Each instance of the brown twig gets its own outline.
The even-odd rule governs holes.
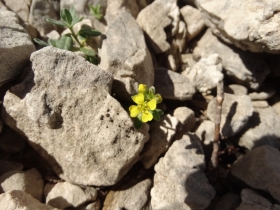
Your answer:
[[[213,168],[217,169],[219,164],[218,157],[219,153],[219,149],[220,131],[220,127],[222,111],[222,105],[224,98],[224,87],[223,80],[222,80],[218,82],[217,87],[216,107],[216,111],[215,130],[213,146],[213,149],[211,159],[211,161]]]

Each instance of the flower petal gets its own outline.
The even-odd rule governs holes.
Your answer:
[[[148,112],[143,112],[142,115],[142,122],[147,122],[152,120],[153,118],[153,116],[150,112],[146,111]]]
[[[130,115],[132,117],[136,117],[140,112],[139,108],[138,107],[138,106],[133,105],[129,107]]]
[[[141,93],[145,92],[147,88],[147,86],[143,84],[139,84],[138,88],[138,92]]]
[[[157,100],[155,99],[150,100],[147,104],[149,106],[150,110],[154,110],[156,108]]]
[[[141,93],[138,94],[133,96],[132,95],[132,100],[137,104],[143,104],[144,102],[144,95]]]

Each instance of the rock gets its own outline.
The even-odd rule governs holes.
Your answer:
[[[131,101],[131,95],[138,93],[138,84],[145,84],[149,87],[153,85],[154,81],[154,71],[151,56],[146,46],[144,36],[142,31],[133,17],[128,12],[122,11],[119,15],[112,23],[108,25],[108,28],[105,34],[107,38],[103,42],[101,52],[98,53],[101,58],[100,68],[104,69],[113,74],[114,78],[113,87],[113,92],[115,92],[118,97]]]
[[[25,192],[29,194],[39,201],[42,201],[43,192],[44,182],[41,175],[37,170],[37,169],[34,168],[27,171],[20,171],[16,170],[8,172],[0,176],[0,181],[1,189],[0,191],[5,192],[7,192],[13,190],[20,190]]]
[[[59,39],[60,38],[60,34],[55,30],[52,31],[47,34],[46,33],[46,37],[48,37],[50,39]]]
[[[7,11],[8,9],[2,1],[3,0],[0,0],[0,11]]]
[[[224,77],[222,71],[222,65],[221,60],[218,55],[219,54],[212,54],[207,57],[202,59],[191,68],[187,68],[182,74],[184,76],[190,80],[190,81],[197,90],[202,93],[206,93],[214,88],[216,88],[219,81],[223,80]]]
[[[243,51],[239,49],[232,46],[229,46],[220,41],[211,33],[210,28],[206,32],[198,42],[197,46],[194,50],[194,56],[206,57],[211,54],[217,53],[221,59],[223,67],[227,76],[236,82],[244,85],[253,89],[257,89],[262,83],[270,71],[269,67],[265,62],[261,55]]]
[[[58,27],[56,25],[48,23],[45,19],[48,18],[59,20],[60,19],[57,12],[54,7],[55,6],[51,3],[55,1],[48,2],[50,1],[38,0],[32,0],[32,2],[30,8],[30,12],[28,20],[28,22],[41,34],[39,35],[44,36],[53,30],[57,30]]]
[[[280,147],[280,129],[279,131],[280,123],[280,119],[277,114],[272,107],[268,106],[267,102],[260,101],[256,101],[253,103],[254,107],[254,111],[247,124],[243,129],[240,135],[236,138],[239,139],[238,144],[241,146],[245,147],[250,150],[256,147],[263,145],[269,145],[278,148]],[[256,106],[255,102],[258,102],[258,106]]]
[[[54,208],[48,205],[41,203],[29,194],[19,190],[13,190],[5,193],[1,194],[0,195],[0,210],[24,210],[28,209],[33,210],[31,209],[50,210],[59,210],[56,208]]]
[[[224,90],[227,94],[228,93],[236,95],[247,95],[248,93],[248,92],[247,88],[241,85],[236,84],[232,84],[228,86],[226,86],[225,85]]]
[[[180,14],[182,15],[183,19],[186,24],[187,28],[187,42],[191,40],[195,37],[203,30],[205,26],[204,22],[203,17],[200,11],[192,6],[186,5],[180,9]]]
[[[221,197],[216,205],[215,204],[214,210],[231,210],[236,209],[239,205],[241,201],[240,197],[238,195],[231,193],[227,193]]]
[[[238,47],[244,50],[249,50],[253,52],[259,52],[280,53],[280,41],[279,43],[280,34],[279,30],[280,24],[280,16],[278,12],[280,9],[280,5],[278,0],[264,1],[246,1],[238,0],[233,2],[229,0],[214,0],[210,1],[204,0],[197,0],[196,3],[201,12],[202,12],[205,19],[205,24],[218,36],[222,38],[226,42],[235,44]]]
[[[152,184],[152,182],[149,178],[144,180],[134,185],[125,187],[125,188],[120,190],[114,191],[111,190],[107,195],[102,210],[109,210],[124,209],[129,210],[144,209],[150,197],[149,195]]]
[[[80,187],[67,182],[60,182],[56,184],[46,184],[46,185],[44,189],[44,193],[46,200],[46,204],[47,204],[51,206],[63,209],[67,208],[76,207],[77,207],[85,203],[88,203],[96,200],[97,196],[97,191],[92,187],[85,187],[84,189]]]
[[[163,98],[183,101],[184,100],[191,100],[195,92],[194,88],[188,79],[183,77],[178,73],[162,68],[156,68],[155,71],[155,80],[154,85],[157,91],[157,92],[161,94]]]
[[[272,107],[274,110],[278,115],[279,117],[280,115],[280,97],[277,95],[279,94],[275,95],[271,98],[270,102],[272,106]]]
[[[12,11],[16,13],[22,21],[28,22],[29,13],[29,9],[31,1],[22,0],[16,1],[18,0],[4,0],[5,5]]]
[[[76,208],[74,209],[77,210],[100,210],[101,208],[100,200],[98,200],[92,203],[87,204],[89,203],[87,203]]]
[[[148,36],[148,41],[153,50],[153,52],[157,54],[166,52],[171,49],[170,48],[170,44],[166,41],[167,37],[165,32],[164,30],[167,26],[171,25],[172,22],[170,18],[168,18],[168,14],[170,11],[170,4],[165,4],[159,0],[156,0],[139,12],[137,19],[137,22],[139,25]]]
[[[278,188],[278,184],[280,181],[280,170],[278,166],[280,159],[280,154],[279,150],[268,145],[264,145],[256,148],[250,151],[241,158],[236,161],[232,166],[230,171],[232,175],[236,177],[244,182],[251,187],[255,189],[263,190],[269,193],[279,202],[280,200],[280,189]]]
[[[155,168],[154,185],[151,191],[151,204],[153,209],[174,209],[178,210],[189,209],[205,209],[210,203],[215,194],[213,187],[209,184],[204,172],[205,167],[203,151],[198,138],[190,134],[191,135],[184,135],[182,139],[174,142],[165,155],[156,165]]]
[[[253,114],[253,108],[250,97],[246,95],[242,95],[238,96],[238,95],[229,94],[225,93],[224,96],[224,100],[222,105],[221,128],[221,135],[226,137],[230,137],[233,136],[244,128],[247,124],[251,124],[249,122],[250,118]],[[208,105],[207,111],[207,115],[209,119],[215,122],[216,116],[216,99],[214,98]]]
[[[272,97],[275,93],[275,89],[271,87],[267,87],[263,88],[257,92],[253,92],[249,94],[249,98],[250,97],[252,101],[255,100],[266,100]]]
[[[192,110],[187,107],[179,107],[174,110],[173,115],[182,125],[183,127],[184,133],[192,130],[194,127],[196,123],[195,114]]]
[[[182,64],[182,69],[184,70],[188,67],[192,68],[195,64],[196,63],[197,63],[194,59],[192,54],[190,53],[186,53],[188,54],[181,54],[181,61],[183,65]]]
[[[31,53],[35,51],[35,46],[31,41],[29,36],[24,29],[19,23],[16,14],[10,11],[6,11],[0,10],[0,52],[1,50],[0,58],[1,62],[0,69],[0,86],[9,81],[13,79],[17,76],[21,74],[23,69],[29,62],[29,58]]]
[[[175,36],[175,41],[179,52],[182,53],[184,51],[185,47],[186,39],[187,35],[187,31],[186,24],[182,21],[179,22],[179,27],[176,35]]]
[[[5,173],[16,170],[19,171],[21,171],[23,169],[23,165],[19,163],[14,161],[0,160],[0,176],[4,174]]]
[[[18,132],[23,133],[28,139],[29,144],[42,156],[46,159],[56,174],[62,179],[74,184],[102,186],[112,185],[122,178],[139,158],[139,154],[148,138],[148,133],[146,125],[140,130],[133,129],[133,123],[128,114],[116,100],[109,95],[113,78],[111,74],[86,61],[83,57],[75,55],[75,53],[50,47],[46,47],[32,54],[31,58],[33,71],[30,72],[23,82],[11,88],[5,95],[2,113],[3,121]]]
[[[160,121],[155,121],[151,123],[150,132],[150,138],[149,140],[145,145],[142,152],[141,151],[141,156],[140,160],[146,169],[147,169],[151,167],[157,162],[160,155],[167,151],[172,142],[173,138],[176,133],[179,122],[176,118],[168,114],[161,117]]]

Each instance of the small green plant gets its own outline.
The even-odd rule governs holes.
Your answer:
[[[96,52],[90,47],[86,43],[88,37],[96,37],[101,35],[102,33],[97,30],[87,27],[82,28],[76,34],[73,29],[75,24],[82,21],[84,17],[79,17],[76,13],[74,7],[71,7],[70,10],[64,9],[61,10],[60,13],[61,20],[47,19],[45,20],[52,24],[57,25],[64,28],[68,28],[71,33],[61,36],[61,38],[57,40],[53,39],[48,39],[48,42],[35,38],[34,41],[40,45],[45,46],[51,46],[71,51],[81,51],[85,56],[88,61],[96,65],[99,64],[100,60]]]
[[[100,4],[94,5],[96,6],[93,5],[88,7],[90,7],[90,10],[93,16],[99,20],[101,20],[103,18],[103,14],[101,13],[100,8],[101,5]]]
[[[160,94],[155,94],[155,89],[153,86],[148,89],[146,85],[142,84],[139,84],[138,90],[138,94],[131,97],[132,99],[137,105],[132,105],[129,107],[130,115],[132,118],[136,118],[134,120],[134,125],[138,130],[142,125],[142,123],[145,123],[152,120],[153,119],[157,121],[158,121],[163,114],[162,110],[156,108],[157,104],[161,103],[162,102],[162,98]]]

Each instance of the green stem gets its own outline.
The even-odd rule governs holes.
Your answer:
[[[72,26],[71,28],[69,28],[71,32],[73,37],[78,44],[79,44],[80,48],[84,46],[81,44],[73,30]]]

